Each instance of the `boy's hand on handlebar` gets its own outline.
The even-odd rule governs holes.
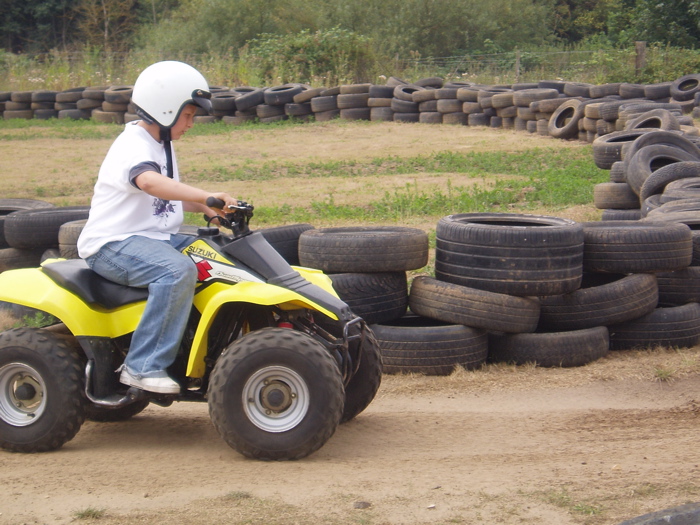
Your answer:
[[[215,215],[224,216],[227,208],[230,206],[237,206],[240,200],[232,198],[228,193],[221,193],[214,193],[206,200],[206,205],[211,211],[211,215]]]

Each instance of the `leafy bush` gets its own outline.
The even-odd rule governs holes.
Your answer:
[[[275,35],[267,34],[251,41],[242,59],[247,59],[269,83],[280,83],[297,82],[328,86],[346,83],[365,81],[372,77],[377,63],[371,39],[351,31],[338,28],[328,30],[311,32],[305,29],[294,35]]]

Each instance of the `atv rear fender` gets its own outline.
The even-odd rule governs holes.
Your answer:
[[[0,300],[37,309],[49,314],[63,322],[74,336],[95,336],[113,338],[121,336],[134,331],[143,313],[145,302],[132,303],[113,310],[107,310],[99,306],[87,304],[76,295],[58,285],[40,268],[29,268],[25,269],[11,270],[0,273]]]

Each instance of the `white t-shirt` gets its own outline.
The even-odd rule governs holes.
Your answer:
[[[181,201],[166,201],[149,195],[130,182],[136,173],[153,170],[167,177],[167,165],[164,145],[153,138],[146,129],[138,125],[138,120],[126,125],[124,130],[111,146],[101,166],[95,187],[88,220],[77,242],[78,253],[82,259],[94,254],[106,243],[125,239],[134,235],[140,235],[154,239],[165,240],[178,231],[183,221],[183,207]],[[173,150],[173,179],[180,180],[175,155]]]

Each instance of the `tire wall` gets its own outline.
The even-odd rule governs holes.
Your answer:
[[[265,123],[289,119],[326,121],[332,118],[477,126],[520,130],[561,139],[576,139],[589,142],[611,133],[641,127],[676,131],[693,124],[687,115],[695,111],[697,97],[674,99],[673,93],[682,93],[674,85],[681,84],[682,79],[647,86],[641,85],[633,94],[622,84],[595,85],[564,81],[492,86],[466,82],[446,82],[438,76],[409,82],[396,80],[387,85],[353,84],[330,87],[315,87],[299,83],[262,87],[240,86],[212,86],[212,108],[209,113],[201,110],[194,119],[200,123],[223,121],[228,124],[237,125],[253,120]],[[3,93],[0,109],[4,118],[41,119],[55,118],[92,119],[102,123],[122,124],[139,118],[131,100],[132,86],[127,85],[77,87],[62,91],[39,90]],[[614,162],[614,144],[612,150],[601,152],[601,162]]]

